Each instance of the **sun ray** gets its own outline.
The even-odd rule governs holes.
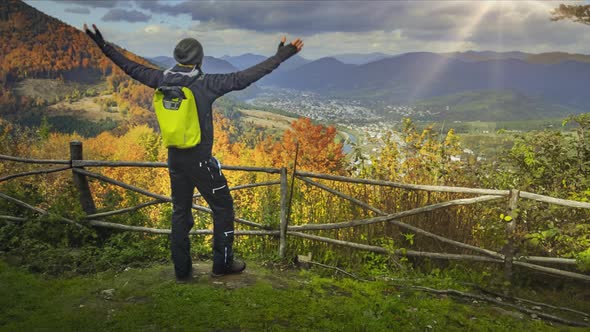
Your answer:
[[[542,8],[541,11],[547,13],[548,18],[552,9],[556,7],[559,3],[536,0],[530,0],[517,3],[505,1],[500,1],[498,10],[499,10],[503,13],[519,12],[517,6],[525,6],[531,8]],[[497,27],[496,36],[496,46],[499,51],[515,51],[512,49],[504,49],[504,23],[505,15],[498,15],[498,21],[494,23]],[[496,62],[490,79],[492,83],[491,85],[493,88],[498,90],[503,88],[503,75],[504,71],[502,62]],[[519,31],[523,36],[523,45],[530,45],[531,39],[527,29],[523,29]]]
[[[467,23],[459,30],[454,39],[464,42],[471,36],[485,16],[489,11],[494,3],[493,1],[487,1],[481,3],[480,7],[477,8]],[[438,63],[431,72],[426,75],[421,79],[420,83],[416,85],[409,97],[409,100],[414,100],[419,97],[422,92],[433,82],[437,79],[440,74],[446,67],[451,59],[450,58],[445,61]]]

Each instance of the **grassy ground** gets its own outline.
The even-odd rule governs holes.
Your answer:
[[[289,129],[291,123],[297,119],[295,118],[289,117],[282,115],[260,110],[252,110],[240,109],[240,112],[243,114],[242,119],[243,122],[250,123],[255,126],[266,128],[276,128],[282,131]]]
[[[95,97],[85,97],[73,102],[61,101],[48,107],[48,116],[72,116],[91,121],[96,121],[103,120],[107,118],[110,118],[116,121],[124,120],[124,118],[121,113],[118,112],[116,107],[112,107],[112,111],[108,112],[101,110],[101,105],[94,101],[97,100],[106,100],[112,98],[112,94],[107,95],[103,95]]]
[[[0,331],[93,331],[114,330],[137,331],[181,330],[200,331],[465,331],[564,331],[577,329],[561,327],[497,307],[469,301],[460,301],[394,286],[386,281],[370,282],[323,277],[315,272],[264,268],[250,263],[247,273],[215,279],[208,276],[209,262],[199,262],[194,267],[195,282],[188,284],[178,284],[174,281],[171,265],[160,265],[139,269],[127,269],[123,272],[108,272],[65,279],[61,278],[48,279],[24,271],[0,261]]]
[[[56,96],[61,99],[70,94],[76,89],[82,92],[86,91],[88,89],[93,89],[99,92],[104,91],[107,87],[106,82],[99,82],[94,84],[82,83],[52,79],[25,79],[19,82],[18,82],[15,88],[15,94],[22,96],[26,96],[34,99],[39,98],[51,102]]]

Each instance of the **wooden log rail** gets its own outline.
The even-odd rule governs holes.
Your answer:
[[[321,174],[294,170],[295,179],[324,190],[378,215],[376,217],[325,224],[319,223],[310,223],[303,225],[288,225],[287,199],[288,195],[286,168],[273,168],[224,165],[224,170],[252,172],[260,172],[280,175],[279,180],[230,187],[230,191],[265,186],[280,185],[280,201],[281,217],[279,229],[270,229],[264,225],[237,217],[235,222],[258,228],[260,230],[236,230],[236,235],[258,235],[279,237],[280,242],[279,251],[281,257],[286,257],[287,235],[309,240],[345,246],[379,253],[438,259],[484,262],[504,264],[504,271],[507,278],[512,278],[512,266],[514,265],[545,273],[586,281],[590,281],[590,276],[583,274],[535,264],[539,263],[575,266],[577,261],[568,258],[527,256],[514,256],[514,245],[510,239],[517,221],[516,215],[518,198],[526,199],[568,207],[590,209],[590,203],[561,199],[522,191],[408,184],[404,183]],[[0,155],[0,160],[33,164],[54,164],[67,166],[29,171],[0,177],[0,182],[28,176],[55,173],[71,169],[79,190],[84,191],[85,181],[89,177],[147,196],[153,200],[134,206],[111,211],[96,213],[93,209],[90,192],[86,196],[82,195],[81,200],[87,214],[82,221],[76,221],[63,217],[59,217],[62,221],[80,227],[88,226],[157,234],[169,234],[171,230],[118,224],[98,219],[124,213],[134,212],[143,208],[158,204],[171,202],[171,198],[113,179],[101,174],[83,169],[95,167],[130,167],[167,168],[166,162],[109,161],[83,160],[80,142],[71,142],[71,160],[33,159]],[[502,200],[510,197],[509,214],[513,219],[507,224],[506,234],[509,240],[502,253],[447,238],[400,221],[400,219],[452,206],[460,206]],[[428,252],[400,249],[390,252],[387,248],[323,237],[302,232],[353,227],[383,222],[387,222],[420,235],[463,249],[469,250],[482,255],[459,254]],[[476,197],[456,199],[389,214],[366,203],[332,188],[315,180],[321,180],[389,187],[410,190],[480,195]],[[33,206],[0,192],[1,198],[41,215],[48,215],[47,211]],[[0,219],[12,222],[25,222],[26,218],[4,215],[0,215]],[[203,235],[213,233],[208,229],[191,230],[191,234]],[[212,214],[210,209],[193,203],[193,209]]]
[[[420,190],[434,192],[465,193],[469,194],[492,195],[497,195],[508,196],[511,192],[508,190],[485,189],[477,188],[454,187],[446,186],[418,185],[387,181],[356,178],[351,178],[342,176],[321,174],[301,171],[297,171],[296,175],[303,177],[314,178],[344,182],[383,186],[412,190]]]
[[[116,185],[121,187],[144,195],[165,202],[173,203],[170,197],[154,193],[144,189],[118,181],[103,175],[96,173],[91,172],[81,169],[72,169],[77,173],[85,175],[89,177],[95,178],[104,182]],[[257,227],[266,230],[267,226],[240,218],[235,218],[235,221],[242,224]],[[199,211],[206,212],[212,215],[212,210],[208,208],[196,204],[192,204],[192,208]]]
[[[0,177],[0,182],[2,182],[16,178],[28,176],[33,175],[44,174],[48,174],[62,171],[67,170],[71,168],[70,166],[66,166],[64,167],[52,168],[48,169],[44,169],[32,171],[24,172],[16,174]]]
[[[516,265],[542,272],[586,281],[590,281],[590,276],[578,273],[556,269],[528,263],[533,262],[572,265],[576,265],[576,259],[529,256],[517,257],[515,262],[513,255],[507,257],[503,254],[450,239],[428,232],[417,227],[406,224],[396,219],[402,217],[435,210],[446,206],[471,204],[486,201],[496,200],[503,197],[490,195],[467,199],[462,199],[434,204],[389,215],[377,209],[372,208],[368,204],[314,181],[298,176],[304,182],[318,187],[361,206],[365,207],[383,216],[373,218],[328,224],[310,224],[298,226],[292,226],[288,229],[292,231],[311,230],[321,230],[336,229],[344,227],[351,227],[370,224],[377,222],[387,221],[400,227],[454,246],[459,248],[472,250],[483,254],[489,257],[469,255],[430,253],[422,253],[411,251],[405,255],[413,257],[426,257],[440,259],[452,259],[504,263],[505,268],[504,272],[507,279],[512,279],[512,265]],[[358,249],[382,253],[386,253],[387,249],[379,247],[365,245],[296,232],[290,232],[289,234],[313,240],[342,245]],[[509,206],[513,219],[508,226],[511,234],[514,226],[517,194],[513,189]],[[317,178],[322,177],[333,181],[333,176],[328,176],[313,174]],[[394,252],[398,254],[403,251]]]
[[[159,168],[166,168],[168,167],[167,163],[163,162],[147,162],[125,161],[104,161],[82,160],[72,160],[71,164],[73,168],[74,167],[136,167]],[[241,166],[237,166],[223,165],[224,170],[240,171],[253,172],[260,172],[272,174],[279,174],[282,170],[279,168],[259,167]],[[2,155],[0,155],[0,159],[2,159]]]

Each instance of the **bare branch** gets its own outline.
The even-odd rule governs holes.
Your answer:
[[[588,323],[569,320],[553,315],[534,310],[518,305],[510,303],[488,296],[468,293],[453,289],[446,289],[442,290],[421,286],[399,285],[401,287],[407,287],[409,288],[428,292],[441,295],[447,295],[456,296],[484,301],[496,304],[502,306],[509,307],[528,314],[536,315],[540,318],[565,324],[572,326],[580,326],[585,327],[590,326]]]

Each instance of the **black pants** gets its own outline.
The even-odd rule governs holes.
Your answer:
[[[202,157],[191,149],[178,149],[170,148],[168,152],[168,163],[172,194],[173,206],[171,238],[171,251],[176,277],[182,278],[191,273],[192,265],[190,250],[189,232],[194,224],[192,209],[194,190],[195,186],[206,201],[213,212],[214,233],[213,238],[213,271],[222,271],[233,261],[234,217],[233,201],[225,178],[221,171],[221,167],[218,161],[210,156]]]

